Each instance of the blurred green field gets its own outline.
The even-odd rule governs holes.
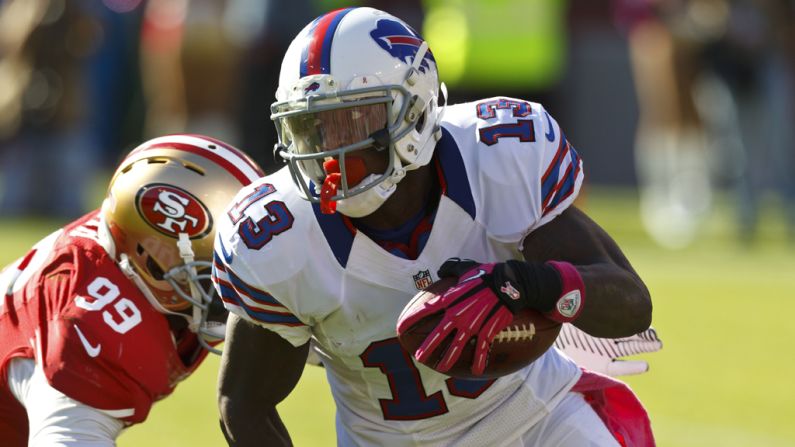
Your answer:
[[[663,351],[647,356],[652,368],[649,373],[627,379],[647,405],[660,447],[693,447],[795,446],[795,426],[792,422],[795,393],[795,359],[791,345],[795,331],[788,320],[795,310],[795,246],[787,240],[781,216],[777,215],[774,201],[768,205],[757,245],[742,248],[734,239],[731,210],[725,203],[717,208],[702,236],[692,247],[678,251],[661,250],[651,243],[640,226],[635,195],[625,190],[592,189],[582,207],[615,237],[650,288],[655,305],[654,324],[665,344]],[[211,358],[198,372],[181,384],[173,396],[156,405],[147,422],[126,431],[118,440],[121,447],[200,446],[225,445],[218,429],[215,402],[215,377],[219,359]],[[297,446],[334,446],[334,410],[322,369],[309,366],[297,388],[280,409]],[[11,221],[0,219],[0,260],[4,264],[23,253],[29,245],[59,224],[47,221]]]

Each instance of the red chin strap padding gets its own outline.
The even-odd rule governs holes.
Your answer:
[[[333,214],[336,210],[336,201],[331,200],[337,193],[339,187],[342,183],[342,177],[340,171],[339,160],[332,159],[324,162],[323,167],[327,175],[321,188],[320,201],[320,208],[322,213],[327,214]],[[363,159],[356,157],[347,157],[345,166],[348,186],[350,188],[356,185],[364,179],[366,175],[366,168]]]

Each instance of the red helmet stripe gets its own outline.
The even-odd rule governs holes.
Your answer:
[[[212,142],[228,150],[236,155],[245,163],[249,166],[261,176],[264,176],[265,174],[258,165],[257,165],[244,153],[240,150],[219,140],[212,137],[196,134],[185,134],[188,136],[207,140]]]
[[[308,48],[308,54],[306,59],[305,72],[301,75],[311,75],[323,73],[323,68],[321,64],[323,42],[328,28],[334,17],[339,12],[335,12],[328,14],[320,19],[312,35]]]
[[[127,158],[149,150],[164,148],[169,148],[187,152],[202,156],[220,166],[231,174],[245,186],[264,175],[260,168],[238,150],[233,148],[226,144],[214,139],[203,136],[195,135],[179,134],[153,139],[143,144],[131,152]],[[212,143],[219,147],[222,151],[216,151],[203,147],[201,143]]]
[[[250,184],[253,180],[230,161],[216,154],[196,146],[188,144],[171,142],[173,143],[163,143],[157,144],[147,147],[144,151],[152,149],[167,147],[191,153],[202,156],[212,161],[228,171],[244,185]]]
[[[301,61],[300,73],[301,77],[310,75],[330,73],[330,61],[331,43],[335,32],[340,22],[345,15],[355,8],[345,8],[332,11],[316,19],[315,25],[310,33],[310,38],[308,44],[304,49]]]

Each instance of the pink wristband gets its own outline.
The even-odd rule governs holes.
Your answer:
[[[558,272],[561,278],[562,290],[561,296],[557,301],[553,309],[545,315],[553,320],[561,323],[572,322],[578,317],[583,307],[585,300],[585,287],[582,278],[573,264],[562,261],[548,261],[547,263],[555,268]]]

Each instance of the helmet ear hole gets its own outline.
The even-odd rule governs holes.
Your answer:
[[[165,272],[163,270],[151,256],[146,256],[146,267],[150,275],[157,280],[160,281],[164,279]]]
[[[425,112],[424,110],[418,119],[417,122],[415,126],[415,130],[419,133],[421,133],[424,128],[426,120],[427,114],[426,110]]]
[[[141,244],[136,244],[136,252],[138,256],[139,256],[143,255],[144,251],[144,249]]]

